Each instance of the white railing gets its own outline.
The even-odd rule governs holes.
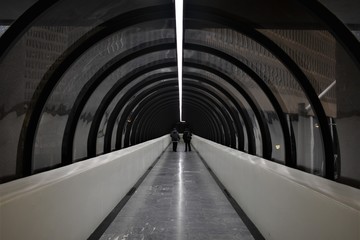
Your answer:
[[[149,141],[118,151],[103,155],[81,162],[0,185],[0,239],[4,240],[29,239],[47,239],[72,240],[87,239],[111,211],[135,184],[167,146],[170,142],[170,136],[164,136],[157,139]]]
[[[341,239],[352,240],[360,240],[360,190],[278,164],[218,144],[199,137],[194,136],[192,142],[195,147],[224,186],[267,240],[275,239],[280,240],[323,240],[337,240]]]

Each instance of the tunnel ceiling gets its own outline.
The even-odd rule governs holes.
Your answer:
[[[359,1],[355,0],[344,0],[340,1],[336,0],[321,0],[320,2],[331,11],[340,19],[346,24],[360,24],[360,17],[358,11],[360,5]],[[236,11],[240,9],[242,13],[253,14],[259,16],[259,15],[270,16],[268,20],[271,22],[274,18],[278,19],[290,15],[289,11],[285,9],[286,15],[281,14],[281,9],[285,2],[286,1],[276,1],[276,3],[273,1],[244,1],[241,7],[237,8]],[[1,5],[0,12],[1,20],[4,22],[10,22],[14,21],[20,17],[24,12],[37,2],[36,0],[17,0],[16,2],[8,0],[3,0]],[[234,7],[240,6],[237,1],[227,1],[230,3],[224,4],[217,4],[214,0],[211,6],[219,8],[225,8],[224,10],[229,10],[233,11],[236,9]],[[195,1],[201,5],[207,5],[212,1]],[[272,11],[266,11],[270,8],[259,8],[259,6],[263,6],[264,3],[272,9]],[[292,9],[292,14],[296,13],[298,9]],[[249,9],[253,9],[250,13]],[[302,21],[300,17],[299,21]],[[236,12],[237,14],[240,12]]]
[[[360,121],[359,90],[360,47],[356,38],[359,6],[356,1],[344,1],[340,4],[330,0],[318,2],[314,1],[279,0],[207,1],[185,1],[184,13],[183,90],[183,114],[186,125],[197,135],[226,146],[294,168],[354,186],[358,186],[360,164],[354,157],[358,154],[356,145],[347,143],[360,134],[351,130]],[[174,3],[168,0],[146,1],[84,1],[78,0],[24,1],[2,1],[0,9],[0,85],[0,148],[5,160],[0,165],[0,181],[5,182],[49,170],[137,144],[169,133],[174,126],[179,126],[175,20]]]

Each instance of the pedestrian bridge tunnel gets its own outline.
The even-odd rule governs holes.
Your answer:
[[[181,131],[185,125],[200,139],[218,144],[294,169],[357,188],[360,187],[359,139],[360,135],[360,31],[359,2],[351,0],[340,3],[329,0],[314,1],[304,0],[203,1],[199,0],[184,1],[183,62],[183,123],[179,123],[179,106],[174,2],[169,0],[123,1],[105,0],[101,1],[87,0],[18,1],[16,7],[13,1],[0,2],[0,78],[0,183],[5,183],[79,162],[152,140],[168,134],[175,126]]]
[[[174,0],[138,0],[134,1],[104,0],[50,0],[46,1],[24,0],[1,0],[0,8],[0,239],[96,239],[95,229],[107,229],[98,224],[108,218],[123,200],[130,197],[145,172],[158,173],[160,179],[168,178],[172,189],[177,198],[164,200],[171,211],[176,239],[187,236],[186,228],[190,226],[197,231],[196,220],[205,233],[216,237],[221,224],[205,228],[206,220],[212,210],[225,211],[219,197],[213,195],[208,183],[212,181],[205,167],[220,181],[230,202],[248,216],[247,227],[255,239],[360,239],[360,163],[359,159],[360,119],[360,1],[304,0],[194,0],[184,1],[182,115],[180,123],[176,28]],[[175,126],[181,133],[186,126],[193,134],[192,144],[195,152],[169,152],[170,132]],[[132,205],[131,212],[139,209],[145,201],[145,195],[137,198],[140,203]],[[193,217],[196,208],[201,219],[185,216],[188,206]],[[204,210],[197,204],[204,199],[208,200]],[[154,169],[156,161],[168,171]],[[157,209],[155,203],[144,209]],[[233,237],[231,229],[224,232]],[[226,219],[215,215],[220,222]],[[193,202],[184,198],[190,196]]]

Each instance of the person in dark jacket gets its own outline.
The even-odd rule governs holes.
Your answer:
[[[183,133],[183,137],[185,144],[185,153],[187,150],[191,151],[191,146],[190,142],[191,142],[192,135],[189,129],[185,129],[185,131]]]
[[[175,127],[171,132],[170,135],[172,140],[173,146],[173,151],[176,152],[177,150],[178,140],[179,142],[180,138],[178,131],[177,131]]]

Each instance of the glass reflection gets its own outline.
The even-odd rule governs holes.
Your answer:
[[[166,50],[144,55],[134,60],[129,62],[118,69],[108,76],[99,86],[94,92],[91,96],[84,108],[81,115],[84,116],[91,116],[89,119],[81,118],[77,126],[78,126],[75,133],[74,144],[74,152],[73,159],[82,159],[87,156],[87,145],[86,145],[89,132],[93,117],[96,112],[98,107],[100,103],[104,97],[112,88],[118,81],[128,73],[137,68],[145,65],[152,62],[163,59],[168,58],[174,58],[176,52],[174,50],[170,51]],[[108,114],[112,111],[115,106],[116,102],[121,95],[117,95],[112,101],[107,108],[110,110],[106,113]],[[98,139],[99,137],[103,138],[103,135],[98,135]],[[121,94],[125,94],[122,91]]]
[[[231,78],[235,83],[243,88],[258,106],[259,110],[263,112],[264,120],[267,124],[269,128],[272,142],[276,141],[279,143],[284,144],[282,129],[280,124],[272,124],[275,122],[271,120],[274,118],[278,121],[278,117],[271,103],[260,87],[256,82],[240,69],[234,65],[216,56],[210,54],[199,52],[186,50],[184,55],[185,59],[190,59],[197,62],[202,63],[215,69],[221,69],[221,71]],[[259,147],[256,151],[258,156],[262,156],[262,150],[263,148],[262,143],[257,142],[262,139],[260,136],[260,130],[255,132],[256,142]],[[271,157],[280,162],[285,162],[284,152],[283,149],[273,152],[276,154]],[[223,82],[225,81],[219,78],[219,82]],[[240,95],[237,92],[236,95]]]
[[[290,56],[306,75],[318,96],[323,93],[320,100],[327,116],[331,121],[332,141],[339,148],[335,154],[336,159],[341,159],[341,169],[338,180],[359,187],[360,177],[360,167],[358,141],[360,137],[360,88],[359,79],[360,73],[358,60],[354,59],[350,48],[359,46],[342,46],[341,35],[332,35],[320,18],[316,20],[316,14],[305,9],[298,0],[294,5],[283,5],[283,10],[288,12],[288,16],[274,16],[273,12],[264,10],[264,19],[279,21],[281,26],[271,26],[251,13],[252,4],[240,7],[213,2],[207,4],[264,27],[257,30],[265,35]],[[1,84],[0,89],[0,149],[3,156],[0,162],[0,177],[13,175],[16,170],[17,153],[19,144],[23,140],[20,134],[31,99],[37,96],[41,79],[55,66],[63,61],[59,58],[78,40],[105,21],[126,12],[161,3],[156,1],[137,1],[130,4],[112,0],[90,1],[84,6],[83,1],[61,0],[37,17],[29,26],[24,26],[24,33],[15,39],[2,59],[0,67]],[[324,167],[324,151],[318,118],[311,107],[305,93],[308,89],[302,89],[290,72],[272,53],[251,39],[230,29],[219,26],[211,26],[202,28],[185,30],[185,42],[199,43],[219,49],[230,54],[249,66],[270,86],[293,127],[297,151],[298,167],[318,175],[323,175]],[[53,92],[44,109],[34,146],[35,169],[50,167],[60,162],[60,149],[64,126],[71,108],[80,90],[89,79],[108,60],[137,43],[174,36],[173,25],[162,22],[152,27],[135,26],[109,37],[84,54],[68,70]],[[327,5],[359,40],[358,6],[355,2],[344,4],[320,0]],[[261,102],[263,97],[242,72],[213,56],[201,55],[198,59],[207,61],[215,66],[232,73],[234,78],[242,81]],[[273,109],[265,109],[264,113],[270,128],[274,155],[283,150],[283,143],[279,142],[279,120],[273,117]],[[89,108],[83,112],[78,130],[86,131],[95,111]],[[0,37],[9,27],[4,22],[0,29]],[[302,26],[298,19],[307,20],[314,24]],[[16,19],[25,10],[18,6],[18,15],[8,19]],[[346,7],[344,11],[337,11],[345,8],[330,7],[333,4],[341,4]],[[107,126],[105,116],[100,132]],[[259,131],[257,122],[253,131]],[[326,91],[335,80],[336,84]],[[97,94],[95,98],[101,98],[102,94]],[[274,3],[267,1],[266,6]],[[292,15],[295,11],[299,15]]]
[[[174,31],[171,27],[172,21],[163,20],[161,21],[153,21],[141,24],[138,24],[115,33],[107,37],[100,41],[81,56],[66,72],[52,93],[45,106],[36,137],[36,144],[34,150],[35,168],[39,167],[50,158],[54,159],[47,164],[61,163],[61,150],[63,134],[65,127],[68,115],[81,89],[96,72],[102,69],[103,65],[125,51],[148,41],[174,37]],[[85,130],[89,128],[88,124],[93,116],[89,113],[83,113],[80,119],[82,123],[79,124],[79,129]],[[114,81],[123,75],[118,72],[109,77]],[[86,156],[84,151],[81,155],[79,150],[75,150],[77,155],[81,159]],[[64,39],[54,36],[49,39],[64,41]],[[101,126],[100,133],[107,123],[103,119]],[[102,145],[103,138],[99,137],[99,144]],[[37,31],[34,36],[40,35],[42,31]],[[77,39],[72,37],[69,41],[74,41]],[[62,35],[66,36],[66,34],[59,31]],[[103,148],[98,145],[98,150]],[[32,97],[31,92],[28,97]],[[34,88],[37,86],[32,84]],[[65,43],[64,47],[68,46]]]
[[[320,165],[324,166],[324,153],[320,129],[319,128],[311,129],[303,125],[310,126],[316,117],[303,90],[290,72],[273,54],[256,42],[248,37],[227,28],[219,27],[217,28],[187,29],[187,41],[217,48],[234,56],[247,65],[261,77],[272,90],[282,107],[284,112],[296,117],[291,117],[289,121],[295,121],[294,125],[294,131],[297,132],[305,131],[308,138],[308,142],[303,142],[302,135],[294,134],[295,138],[296,146],[302,145],[297,151],[298,166],[310,172],[315,172],[321,176],[323,173],[323,168],[316,166],[305,161],[303,154],[299,153],[304,146],[300,143],[304,143],[306,149],[313,159]],[[260,29],[260,31],[279,44],[290,56],[294,58],[307,75],[315,88],[319,96],[322,92],[321,100],[327,114],[333,116],[336,102],[335,87],[330,87],[335,80],[335,39],[326,31],[302,30],[297,31],[293,30],[278,30]],[[201,57],[201,58],[211,62],[218,67],[220,66],[229,72],[233,78],[241,79],[242,83],[252,92],[258,101],[263,105],[262,97],[255,91],[256,87],[251,79],[245,80],[246,78],[241,70],[232,67],[228,64],[215,56]],[[281,130],[278,119],[273,119],[272,111],[266,111],[267,120],[273,143],[273,157],[275,161],[282,159],[284,148],[276,149],[276,143],[283,147],[283,142],[278,141],[283,138],[279,133]],[[307,112],[303,111],[298,107],[303,105],[307,106]],[[318,145],[307,146],[309,143]],[[301,123],[296,122],[301,118]],[[300,58],[297,53],[302,54]],[[194,53],[191,57],[197,56]]]
[[[0,25],[0,37],[4,34],[9,27],[9,26]]]
[[[183,220],[184,206],[185,202],[183,198],[185,194],[184,190],[184,185],[185,185],[183,177],[184,171],[183,172],[184,164],[184,153],[180,151],[180,156],[178,166],[178,186],[177,207],[176,217],[177,221],[177,235],[179,240],[182,239],[183,233],[183,226],[184,218]]]
[[[98,134],[97,143],[97,153],[99,154],[103,152],[104,151],[103,144],[105,135],[100,132],[105,133],[107,125],[109,115],[112,113],[117,103],[121,100],[122,100],[123,96],[135,86],[140,83],[142,82],[147,78],[153,75],[161,73],[171,72],[175,72],[177,68],[162,68],[164,69],[154,70],[156,71],[151,71],[141,76],[134,80],[119,92],[112,102],[107,108],[104,116],[102,120],[105,124],[100,127]],[[140,92],[145,90],[148,89],[148,85],[139,91],[133,94],[131,98],[127,103],[123,105],[121,111],[120,111],[113,129],[112,135],[111,148],[113,150],[115,149],[116,137],[117,130],[118,124],[125,108],[139,93]]]

